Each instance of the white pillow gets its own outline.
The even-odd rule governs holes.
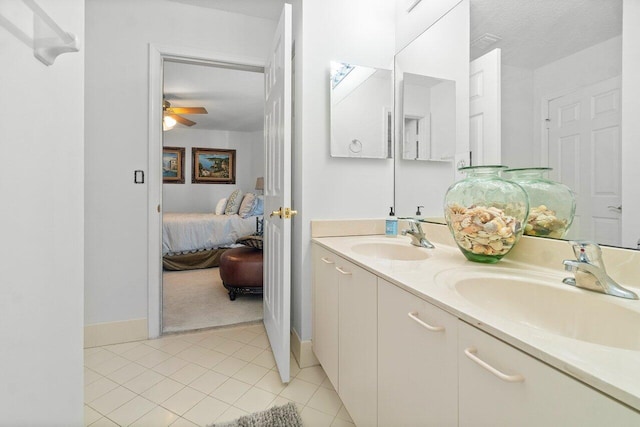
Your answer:
[[[242,218],[246,218],[250,216],[254,208],[257,199],[255,194],[251,193],[247,193],[242,200],[238,211],[238,215]]]
[[[223,215],[225,212],[227,204],[227,198],[224,198],[219,200],[215,208],[215,209],[214,213],[217,215]]]
[[[237,214],[242,200],[243,192],[239,189],[237,189],[232,192],[227,201],[227,204],[225,210],[225,215],[232,215]]]

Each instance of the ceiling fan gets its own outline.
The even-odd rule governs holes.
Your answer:
[[[194,114],[208,114],[208,111],[203,107],[172,107],[169,101],[165,99],[163,102],[163,129],[166,130],[173,128],[175,126],[176,122],[186,126],[192,126],[197,123],[180,115],[185,114],[189,115]]]

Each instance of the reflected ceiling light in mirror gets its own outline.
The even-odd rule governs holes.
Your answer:
[[[331,80],[332,88],[334,88],[352,71],[355,67],[352,65],[335,61],[331,61]]]

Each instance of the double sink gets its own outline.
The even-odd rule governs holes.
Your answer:
[[[432,278],[435,286],[451,291],[467,303],[490,315],[531,328],[533,332],[545,332],[597,345],[640,352],[640,335],[637,331],[640,320],[639,303],[575,288],[562,284],[562,278],[568,276],[559,268],[557,272],[527,270],[485,265],[478,265],[465,261],[461,266],[441,270]],[[404,241],[386,241],[381,238],[374,241],[353,244],[350,249],[353,253],[379,262],[389,261],[399,264],[418,262],[439,262],[439,249],[432,250],[415,247]]]

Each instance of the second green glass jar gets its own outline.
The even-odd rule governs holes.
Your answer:
[[[524,231],[524,235],[561,239],[566,235],[573,221],[576,207],[575,195],[573,191],[565,185],[546,178],[545,174],[552,170],[552,168],[542,167],[530,168],[508,169],[503,171],[503,177],[520,185],[527,193],[530,205],[529,216]]]
[[[467,174],[466,178],[453,184],[446,193],[444,206],[445,220],[458,246],[467,259],[477,262],[496,263],[513,248],[522,234],[529,208],[527,194],[519,185],[501,178],[500,173],[507,166],[475,166],[458,169]]]

